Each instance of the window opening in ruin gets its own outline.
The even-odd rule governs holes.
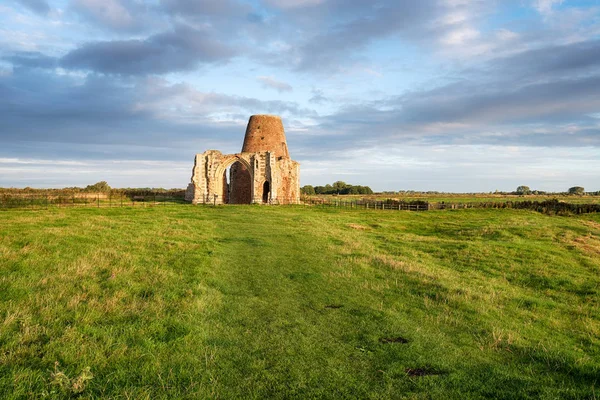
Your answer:
[[[250,204],[252,201],[252,186],[251,175],[246,166],[239,161],[235,161],[229,168],[227,168],[224,174],[224,192],[226,189],[227,193],[223,198],[223,203],[228,204]]]
[[[263,185],[263,190],[262,201],[263,203],[267,203],[269,202],[270,186],[269,181],[265,181]]]

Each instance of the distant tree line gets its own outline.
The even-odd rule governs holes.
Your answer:
[[[0,188],[0,193],[11,194],[62,194],[85,193],[121,193],[127,196],[163,195],[176,197],[185,195],[185,189],[174,188],[170,189],[145,187],[139,188],[111,188],[106,181],[101,181],[94,184],[83,187],[68,187],[57,189],[38,189],[29,187],[21,188]],[[301,194],[305,195],[334,194],[344,195],[347,194],[364,194],[366,195],[374,193],[369,186],[353,185],[340,181],[336,181],[332,185],[318,186],[306,185],[301,188]],[[549,192],[538,190],[532,190],[529,186],[521,185],[513,192],[499,191],[489,192],[489,194],[502,195],[579,195],[600,196],[600,191],[586,192],[583,186],[574,186],[570,188],[565,192]],[[406,195],[410,196],[419,195],[442,195],[446,194],[451,195],[457,193],[432,191],[398,190],[400,191],[384,191],[379,194],[400,195]],[[460,193],[466,195],[480,195],[485,193],[471,192],[469,193]]]
[[[372,189],[368,186],[354,185],[348,184],[342,181],[336,181],[332,185],[328,184],[324,186],[318,186],[306,185],[301,188],[301,194],[307,195],[324,194],[337,194],[341,195],[350,194],[373,194]]]
[[[551,194],[553,195],[558,193],[548,192],[537,190],[531,190],[529,186],[522,185],[517,187],[516,191],[512,192],[512,194],[521,195],[546,195]],[[578,186],[570,187],[567,192],[560,194],[579,195],[596,195],[600,194],[600,191],[596,192],[590,192],[586,193],[584,187]]]
[[[173,188],[174,189],[154,188],[147,187],[143,188],[111,188],[106,181],[101,181],[94,184],[83,187],[68,187],[56,189],[38,189],[29,187],[21,188],[0,188],[0,193],[19,195],[69,195],[81,193],[89,193],[122,194],[126,196],[144,196],[159,195],[177,197],[183,197],[185,194],[185,189]]]

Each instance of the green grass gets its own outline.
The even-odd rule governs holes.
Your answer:
[[[238,206],[210,207],[184,205],[160,208],[68,209],[0,212],[0,398],[112,398],[116,399],[277,398],[501,398],[596,399],[600,391],[600,215],[560,217],[519,210],[469,210],[414,213],[291,207]]]

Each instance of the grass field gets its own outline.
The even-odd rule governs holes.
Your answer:
[[[151,208],[58,209],[0,212],[0,398],[112,398],[116,399],[235,398],[432,398],[500,398],[597,399],[600,391],[600,214],[573,217],[549,216],[529,211],[480,209],[415,213],[298,207],[235,206],[215,207],[175,205]]]

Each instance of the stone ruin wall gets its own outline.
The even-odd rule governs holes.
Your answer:
[[[196,204],[200,203],[221,204],[236,204],[259,203],[283,204],[298,203],[300,194],[299,163],[290,159],[282,123],[280,117],[259,115],[251,117],[248,124],[241,153],[233,154],[224,154],[214,149],[196,155],[191,181],[186,192],[186,200]],[[226,170],[231,166],[229,186],[226,180]],[[265,187],[270,190],[265,193]]]

